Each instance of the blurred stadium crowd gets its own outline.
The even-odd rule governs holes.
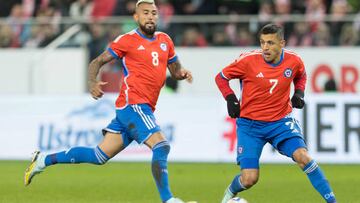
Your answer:
[[[302,1],[294,0],[156,0],[159,9],[160,19],[158,28],[172,36],[177,46],[199,47],[214,46],[253,46],[258,44],[256,34],[259,27],[268,22],[274,22],[284,26],[288,46],[360,46],[360,0],[306,0]],[[0,48],[37,47],[43,47],[47,45],[71,25],[80,22],[83,26],[83,30],[69,41],[65,46],[89,46],[91,59],[105,48],[108,42],[120,34],[131,30],[137,25],[132,21],[131,16],[134,11],[136,0],[8,0],[0,2]],[[216,16],[223,17],[228,20],[216,20]],[[203,19],[202,23],[197,21]]]

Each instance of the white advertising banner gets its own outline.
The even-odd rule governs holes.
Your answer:
[[[41,49],[0,49],[0,68],[1,72],[0,77],[0,93],[5,94],[77,94],[85,92],[86,88],[87,53],[85,49],[77,48],[64,48],[62,49],[51,50]]]
[[[85,146],[95,146],[102,138],[101,129],[107,125],[115,115],[114,108],[114,101],[117,95],[108,95],[104,98],[97,101],[91,99],[89,95],[55,97],[45,96],[0,96],[0,142],[2,146],[0,150],[0,159],[28,159],[32,151],[39,149],[45,152],[54,152],[78,145]],[[207,162],[235,162],[236,154],[236,131],[235,120],[227,117],[226,104],[220,95],[216,96],[200,96],[176,94],[161,96],[155,114],[158,123],[170,142],[172,147],[168,158],[172,161]],[[306,95],[307,106],[305,110],[297,110],[293,113],[302,125],[310,153],[317,161],[329,163],[360,163],[360,96],[341,94],[332,94],[328,95]],[[134,143],[114,158],[115,160],[138,161],[151,160],[151,151],[145,147]],[[280,155],[267,144],[262,154],[262,162],[279,163],[292,161]]]

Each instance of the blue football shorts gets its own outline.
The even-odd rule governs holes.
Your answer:
[[[244,118],[240,118],[236,120],[237,128],[237,137],[238,141],[237,146],[237,164],[239,164],[242,169],[252,169],[250,168],[259,169],[259,161],[263,148],[266,143],[270,143],[274,148],[282,154],[288,157],[292,158],[293,154],[297,149],[302,148],[306,148],[306,146],[300,126],[297,120],[291,116],[287,116],[279,120],[271,122],[259,121]]]
[[[131,104],[122,109],[116,109],[116,116],[107,127],[102,130],[104,136],[106,132],[117,133],[122,135],[123,140],[124,144],[124,148],[128,146],[133,140],[140,144],[144,143],[151,135],[161,130],[159,125],[157,123],[150,106],[147,104]]]

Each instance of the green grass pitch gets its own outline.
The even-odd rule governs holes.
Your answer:
[[[79,165],[58,165],[50,167],[43,173],[36,177],[28,188],[23,185],[23,173],[29,162],[17,161],[0,161],[0,203],[103,203],[161,203],[151,175],[150,163],[111,162],[102,166],[97,166],[85,164]],[[219,203],[224,190],[238,171],[238,167],[234,164],[182,163],[169,163],[170,183],[174,194],[187,201],[195,200],[201,203]],[[251,203],[320,203],[324,202],[318,193],[314,190],[304,174],[300,171],[296,165],[282,165],[262,164],[259,183],[249,190],[240,194]],[[320,165],[330,181],[340,203],[360,203],[360,165]]]

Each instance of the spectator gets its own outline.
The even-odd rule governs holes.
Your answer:
[[[159,30],[165,31],[166,30],[169,28],[171,20],[174,14],[174,8],[172,4],[170,4],[168,0],[158,0],[157,6],[158,4],[159,18],[159,22],[158,26]]]
[[[90,57],[89,61],[93,60],[96,56],[100,55],[105,49],[108,43],[108,40],[105,34],[105,33],[104,29],[102,25],[98,23],[94,23],[90,25],[90,29],[91,39],[88,45],[89,51],[89,57]]]
[[[259,8],[259,4],[258,0],[222,0],[219,7],[219,13],[224,14],[230,14],[234,13],[239,14],[254,14],[252,15],[258,14]]]
[[[29,26],[30,32],[28,37],[25,42],[24,40],[23,47],[34,48],[39,47],[40,44],[43,40],[43,34],[41,33],[41,29],[39,25],[35,24],[31,26]]]
[[[258,12],[259,19],[261,23],[261,28],[264,23],[264,25],[269,23],[273,14],[274,14],[274,7],[272,3],[272,1],[268,0],[264,0],[260,5],[259,14]]]
[[[112,15],[115,7],[116,5],[116,0],[93,0],[93,5],[92,16],[96,18],[107,17]]]
[[[43,7],[37,11],[36,16],[37,21],[41,24],[45,24],[53,27],[54,31],[58,33],[60,28],[61,14],[60,10],[55,7],[55,5],[51,4],[47,5],[49,6]]]
[[[22,22],[24,19],[23,13],[23,9],[22,4],[15,4],[12,8],[9,16],[7,17],[6,22],[10,27],[12,30],[12,35],[13,33],[12,40],[12,47],[20,47],[20,37],[23,31],[24,26]]]
[[[11,9],[15,4],[21,4],[22,2],[22,0],[1,0],[0,3],[0,19],[1,17],[5,17],[9,16]]]
[[[229,38],[226,33],[225,33],[223,28],[219,28],[213,32],[212,39],[212,44],[210,45],[215,46],[230,46],[232,45],[229,39]]]
[[[134,14],[136,2],[132,0],[118,0],[112,14],[114,16],[130,16]]]
[[[239,46],[250,46],[254,45],[254,39],[252,35],[248,30],[249,29],[241,28],[240,28],[238,32],[238,36],[236,45]]]
[[[314,1],[312,0],[301,0],[303,1],[295,0],[291,0],[291,13],[294,14],[304,14],[305,12],[306,7],[306,3],[309,1]]]
[[[330,45],[330,38],[329,29],[328,25],[324,23],[320,23],[317,27],[317,29],[313,34],[313,46],[326,46]]]
[[[173,0],[173,5],[176,5],[175,10],[176,14],[185,15],[192,15],[211,14],[216,14],[217,12],[217,2],[213,0]]]
[[[271,21],[284,27],[287,41],[290,46],[307,46],[312,45],[317,46],[340,45],[351,46],[360,45],[360,11],[353,22],[353,28],[347,25],[346,15],[350,13],[350,4],[357,9],[356,5],[360,5],[356,0],[307,0],[301,1],[289,0],[164,0],[155,0],[158,4],[158,9],[160,18],[158,28],[169,33],[173,37],[175,44],[187,46],[207,46],[207,38],[212,46],[220,46],[239,45],[244,46],[253,45],[256,38],[253,31],[263,24]],[[11,43],[7,46],[16,47],[25,46],[35,47],[39,45],[44,46],[68,26],[59,24],[62,14],[68,14],[72,17],[76,18],[80,17],[97,16],[122,15],[131,16],[134,12],[136,0],[5,0],[0,3],[0,16],[4,14],[4,7],[9,9],[5,12],[9,14],[5,22],[11,27],[11,39],[9,40],[7,28],[2,28],[5,39],[0,39],[4,44]],[[230,14],[229,22],[221,25],[221,30],[214,29],[208,24],[202,24],[201,32],[197,29],[186,30],[187,26],[197,26],[197,24],[171,23],[174,14],[190,15],[207,14],[217,14],[215,13]],[[91,33],[86,29],[71,40],[71,45],[87,44]],[[125,18],[117,25],[122,34],[132,30],[137,26],[131,19]],[[237,28],[244,25],[239,22],[240,14],[246,14],[257,13],[259,21],[255,20],[245,23],[244,30]],[[288,22],[290,15],[299,12],[304,12],[308,24]],[[26,20],[33,15],[37,17],[38,26],[29,24]],[[326,10],[331,13],[331,21],[324,24]],[[118,33],[114,29],[109,32]],[[254,12],[254,8],[260,8]],[[275,18],[275,14],[281,15]]]
[[[34,13],[35,5],[35,4],[34,0],[24,0],[22,1],[23,11],[23,15],[26,19],[32,17]]]
[[[130,0],[119,0],[114,10],[113,14],[123,16],[131,16],[134,14],[136,5],[136,1]],[[121,29],[123,33],[126,33],[136,28],[137,26],[137,24],[131,19],[125,19],[122,24]]]
[[[356,45],[360,45],[360,10],[356,15],[355,20],[354,18],[353,28],[357,34],[359,41],[358,39],[358,44]]]
[[[54,8],[59,14],[61,16],[69,16],[69,14],[71,4],[76,0],[50,0],[50,2],[51,2],[49,6]],[[25,0],[28,1],[30,0]]]
[[[50,11],[54,13],[51,13],[52,16],[61,16],[61,9],[59,4],[65,4],[69,2],[66,0],[59,2],[56,0],[33,0],[32,2],[34,6],[34,16],[36,16],[37,17],[39,13],[43,13],[45,10],[45,13]],[[47,16],[49,14],[48,12]]]
[[[307,0],[306,3],[306,9],[305,13],[306,19],[310,24],[310,27],[311,31],[315,31],[317,28],[318,24],[324,20],[326,13],[326,6],[324,2],[324,0]]]
[[[56,31],[52,25],[48,24],[44,24],[42,25],[41,26],[41,33],[43,36],[41,37],[43,37],[40,43],[39,42],[39,47],[44,47],[51,43],[58,35]]]
[[[207,46],[207,42],[204,36],[199,32],[197,28],[193,27],[190,27],[184,31],[183,38],[181,44],[182,46],[197,47],[202,47]]]
[[[290,22],[291,18],[290,16],[291,12],[291,1],[289,0],[276,0],[274,1],[275,9],[275,14],[279,15],[280,17],[273,19],[273,22],[283,27],[284,29],[285,39],[288,39],[288,35],[292,32],[293,28],[293,24],[294,23]]]
[[[231,43],[235,45],[237,42],[238,35],[237,30],[237,25],[236,21],[239,17],[240,16],[234,13],[233,13],[231,14],[230,15],[230,21],[229,23],[225,25],[225,27],[224,31],[228,37]]]
[[[37,32],[36,36],[31,36],[32,38],[33,37],[34,42],[37,42],[37,40],[40,40],[39,44],[39,47],[44,47],[46,46],[54,40],[59,35],[60,31],[61,12],[55,8],[56,7],[52,4],[47,4],[47,6],[44,6],[37,10],[36,17],[36,23],[38,24],[39,28],[39,32],[35,31]],[[26,36],[26,39],[30,37],[30,36]],[[27,29],[29,30],[33,31],[32,30],[28,28]],[[27,42],[23,42],[24,45]]]
[[[120,35],[123,33],[124,33],[120,25],[112,24],[108,26],[107,33],[107,37],[109,42],[115,39]]]
[[[352,25],[353,24],[344,24],[342,28],[339,41],[340,42],[340,46],[353,46],[357,45],[358,41],[358,32],[355,31]]]
[[[310,31],[309,24],[305,22],[297,22],[294,27],[294,29],[288,39],[288,46],[311,46],[313,43],[313,37]]]
[[[291,1],[289,0],[275,0],[275,10],[276,14],[281,15],[289,15],[291,12]]]
[[[356,15],[355,19],[354,20],[354,24],[353,25],[355,30],[359,32],[360,32],[360,10]]]
[[[0,25],[0,48],[6,48],[13,47],[14,45],[14,40],[12,36],[13,36],[12,30],[10,26],[6,24],[1,25],[3,26]]]
[[[346,16],[348,12],[348,4],[346,0],[334,0],[331,7],[331,19],[332,21],[330,23],[330,33],[332,33],[331,38],[331,45],[339,45],[340,41],[340,31],[341,31],[344,24],[345,24],[344,19]]]
[[[70,17],[77,18],[89,18],[91,15],[93,8],[93,3],[89,0],[78,0],[74,2],[73,2],[70,7],[70,11],[69,13]]]

